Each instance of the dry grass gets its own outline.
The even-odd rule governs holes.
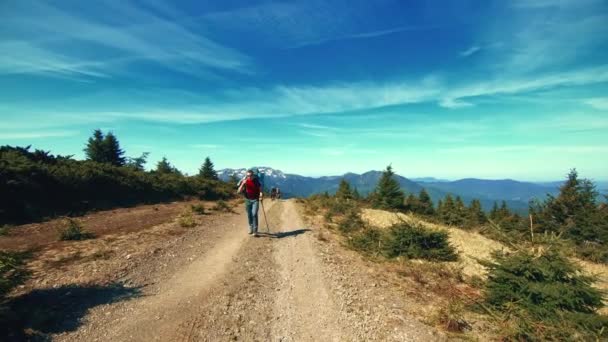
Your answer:
[[[458,251],[461,258],[461,265],[463,269],[463,273],[468,276],[478,276],[485,277],[485,268],[479,264],[478,260],[489,259],[492,251],[497,250],[506,249],[506,247],[500,243],[482,236],[478,233],[426,222],[405,214],[372,209],[364,209],[362,212],[362,219],[369,224],[381,228],[386,228],[403,220],[407,222],[417,223],[429,228],[447,231],[449,234],[449,241]]]
[[[486,269],[477,261],[490,259],[492,251],[501,249],[508,250],[509,248],[499,242],[490,239],[476,232],[464,230],[426,222],[412,216],[404,214],[372,209],[363,209],[361,217],[368,224],[381,228],[386,228],[403,220],[410,222],[417,222],[427,227],[444,230],[449,232],[449,240],[457,249],[460,255],[463,274],[469,277],[474,278],[480,277],[485,280],[486,273]],[[594,263],[574,258],[570,258],[582,267],[584,271],[598,278],[593,287],[608,291],[608,265]],[[608,315],[608,306],[600,310],[601,314]]]

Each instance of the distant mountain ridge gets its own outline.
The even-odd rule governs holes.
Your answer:
[[[510,179],[498,180],[489,180],[470,178],[453,181],[440,180],[430,177],[418,178],[418,182],[399,175],[394,175],[402,188],[406,193],[418,194],[421,189],[425,188],[435,203],[449,194],[460,197],[468,204],[474,197],[480,200],[485,210],[490,210],[494,202],[506,201],[510,208],[523,213],[527,210],[529,200],[534,199],[544,200],[547,194],[558,194],[558,187],[554,185],[547,186],[535,183],[515,181]],[[383,171],[369,171],[362,174],[349,173],[339,176],[308,177],[295,174],[288,174],[273,168],[259,166],[260,171],[265,171],[265,188],[280,187],[285,197],[306,197],[316,193],[322,193],[326,191],[330,193],[335,193],[342,178],[348,181],[350,185],[358,190],[360,194],[365,195],[374,189]],[[246,168],[239,169],[223,169],[218,172],[221,179],[228,180],[234,173],[239,179],[245,176]]]

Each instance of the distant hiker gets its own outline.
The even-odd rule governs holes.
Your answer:
[[[278,188],[277,186],[276,191],[275,197],[278,199],[282,198],[281,197],[281,193],[280,188]]]
[[[272,189],[271,187],[270,197],[271,195],[271,200],[274,200],[276,198],[277,192],[277,188],[273,187]]]
[[[263,201],[262,185],[252,169],[246,171],[246,177],[241,181],[238,189],[238,193],[242,193],[245,197],[245,206],[248,218],[249,230],[249,234],[257,238],[258,226],[258,219],[259,201]]]

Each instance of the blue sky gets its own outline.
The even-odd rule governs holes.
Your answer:
[[[220,1],[216,2],[144,0],[140,1],[1,1],[0,5],[0,145],[27,145],[83,159],[82,147],[95,128],[115,132],[128,157],[151,151],[149,167],[164,156],[184,172],[194,173],[208,155],[218,168],[268,165],[292,173],[316,176],[382,169],[391,162],[396,172],[409,177],[432,176],[451,179],[467,177],[537,180],[562,179],[570,168],[576,167],[582,176],[599,180],[608,179],[608,3],[603,0],[435,1]]]

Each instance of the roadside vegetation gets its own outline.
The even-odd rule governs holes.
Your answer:
[[[0,225],[24,223],[42,220],[64,215],[73,216],[96,210],[193,198],[208,200],[230,199],[234,197],[233,186],[218,179],[212,163],[207,156],[198,174],[190,176],[184,174],[173,166],[165,157],[151,170],[146,171],[145,166],[149,153],[144,153],[138,157],[126,157],[115,135],[95,130],[84,149],[87,160],[75,160],[70,156],[53,155],[49,152],[41,150],[31,151],[29,146],[25,147],[0,146]]]
[[[592,182],[579,178],[575,169],[571,171],[556,197],[549,196],[542,202],[531,202],[528,217],[521,216],[511,211],[504,202],[495,204],[488,212],[484,211],[478,199],[467,205],[457,196],[448,195],[435,205],[424,188],[419,194],[404,194],[393,176],[393,170],[389,165],[374,190],[364,198],[343,179],[335,195],[327,193],[314,195],[303,201],[307,214],[323,218],[325,231],[337,233],[345,245],[376,261],[381,263],[419,285],[419,291],[432,291],[443,304],[430,321],[450,332],[458,334],[472,329],[467,317],[479,315],[492,324],[494,337],[504,340],[599,340],[608,338],[608,317],[598,313],[606,301],[605,293],[593,286],[596,278],[586,273],[571,258],[576,257],[599,263],[608,263],[608,209],[606,204],[596,203],[597,193]],[[436,224],[482,234],[507,246],[507,250],[495,251],[488,260],[480,260],[486,271],[484,276],[465,277],[455,261],[459,259],[457,251],[450,245],[448,231],[432,229]],[[412,220],[399,219],[389,227],[376,227],[362,219],[362,211],[366,208],[380,209],[408,215]],[[327,240],[327,233],[323,233],[323,240]]]

